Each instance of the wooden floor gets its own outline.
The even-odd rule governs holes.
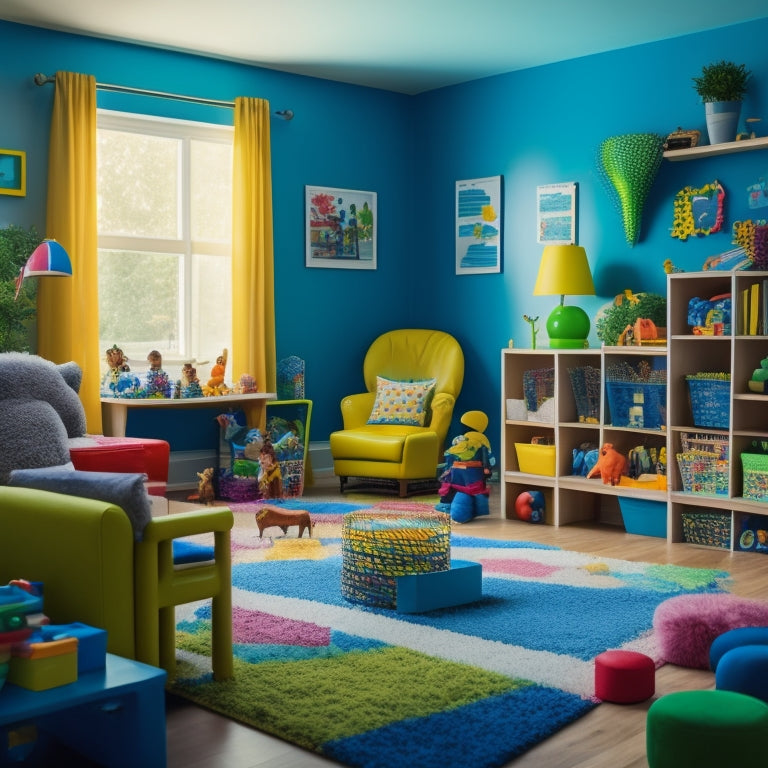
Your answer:
[[[579,525],[556,528],[499,519],[498,486],[493,486],[490,516],[477,519],[461,527],[461,534],[515,540],[530,540],[606,557],[727,570],[732,576],[732,592],[743,596],[764,598],[768,591],[768,558],[752,553],[733,553],[685,544],[668,544],[661,539],[624,533],[622,529]],[[318,768],[337,764],[174,697],[169,697],[167,706],[168,768]],[[636,705],[602,704],[586,716],[509,764],[515,768],[648,768],[645,753],[645,719],[651,701]],[[656,697],[677,690],[711,688],[714,682],[712,673],[664,665],[656,675]],[[305,497],[317,499],[338,495],[337,479],[320,477],[305,492]]]

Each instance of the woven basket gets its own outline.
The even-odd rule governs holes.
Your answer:
[[[706,495],[727,496],[729,491],[729,460],[721,458],[719,454],[700,451],[691,451],[683,453],[677,453],[677,459],[684,492],[696,495]]]
[[[702,378],[694,376],[687,376],[691,405],[694,426],[703,427],[728,429],[730,422],[729,416],[730,396],[730,381],[726,379]]]
[[[696,544],[726,549],[730,549],[731,527],[730,514],[704,513],[682,513],[683,539],[688,543]]]
[[[229,470],[224,469],[220,471],[218,478],[218,491],[217,496],[222,499],[237,502],[252,501],[260,498],[258,478],[254,477],[243,477],[235,475]]]
[[[741,456],[743,471],[743,497],[747,499],[761,501],[768,501],[768,454],[762,454],[742,453]]]
[[[591,365],[568,369],[579,421],[591,423],[599,423],[601,387],[601,371]]]

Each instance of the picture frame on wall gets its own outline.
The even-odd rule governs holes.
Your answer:
[[[306,185],[305,190],[306,267],[369,270],[377,269],[377,192]]]
[[[578,244],[576,227],[577,217],[577,184],[573,182],[561,183],[537,186],[537,242],[541,244]]]
[[[502,245],[502,176],[456,181],[455,200],[456,210],[455,233],[455,267],[457,275],[496,273],[501,273]]]
[[[0,149],[0,194],[19,196],[26,196],[26,153],[22,151],[6,149]]]

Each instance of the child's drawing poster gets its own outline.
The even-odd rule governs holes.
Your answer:
[[[456,182],[456,274],[480,274],[501,272],[502,213],[501,190],[501,176],[490,177]]]

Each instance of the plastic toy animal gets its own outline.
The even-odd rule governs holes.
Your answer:
[[[272,506],[264,506],[255,516],[261,539],[264,529],[272,526],[279,527],[285,535],[289,526],[298,526],[298,538],[302,538],[304,530],[307,530],[310,538],[312,535],[313,525],[308,511],[304,510],[293,510],[283,509]]]
[[[597,462],[587,475],[587,479],[599,475],[604,484],[619,485],[621,476],[628,474],[628,462],[626,457],[615,449],[612,443],[605,443],[600,450]]]

